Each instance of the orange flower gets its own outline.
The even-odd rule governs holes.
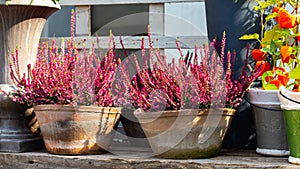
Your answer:
[[[271,67],[270,63],[269,63],[265,61],[257,61],[256,64],[255,68],[257,69],[261,69],[260,70],[257,76],[257,77],[261,76],[263,73],[271,69]]]
[[[286,75],[278,75],[278,79],[283,86],[286,86],[289,80],[288,75],[288,73],[284,74]]]
[[[285,72],[285,68],[279,67],[274,67],[273,70],[273,72],[278,71],[282,72],[281,73]]]
[[[299,92],[299,85],[297,84],[295,84],[292,91],[295,92]]]
[[[282,28],[289,28],[287,29],[293,28],[297,25],[296,18],[296,17],[290,14],[287,10],[280,8],[278,11],[278,19],[279,27]],[[274,9],[273,10],[274,12]]]
[[[292,47],[290,46],[281,46],[280,50],[282,62],[284,63],[288,63],[290,59],[290,56],[292,51]]]
[[[274,81],[273,79],[270,83],[270,84],[274,84],[277,88],[279,88],[281,84],[280,80],[276,79]]]
[[[252,50],[252,58],[256,61],[260,61],[264,60],[265,53],[259,49],[256,49]]]
[[[268,84],[271,80],[273,80],[274,77],[272,76],[266,76],[265,79],[265,80]]]
[[[280,9],[283,9],[279,7],[274,7],[272,11],[274,13],[278,13]]]

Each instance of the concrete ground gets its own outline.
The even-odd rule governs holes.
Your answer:
[[[126,147],[122,146],[116,146],[110,150],[112,152],[99,155],[83,155],[77,156],[55,155],[49,154],[46,150],[34,152],[18,153],[0,153],[0,169],[31,169],[35,168],[50,169],[88,169],[92,168],[107,169],[153,169],[157,168],[166,169],[185,169],[208,168],[300,168],[298,165],[288,164],[288,157],[269,157],[256,154],[254,150],[221,150],[219,156],[213,158],[203,159],[189,159],[185,160],[161,159],[153,157],[148,157],[152,154],[149,148],[139,148],[130,146]]]
[[[97,155],[81,155],[77,156],[57,155],[50,154],[45,150],[33,152],[17,153],[8,153],[0,152],[0,169],[31,169],[35,168],[48,169],[88,169],[92,168],[107,169],[157,169],[155,168],[164,169],[178,169],[227,168],[296,168],[300,168],[300,166],[288,163],[288,157],[271,157],[259,155],[255,153],[255,150],[221,150],[220,154],[217,157],[205,159],[188,159],[184,160],[166,159],[161,159],[153,157],[150,147],[137,147],[130,144],[130,142],[124,134],[124,131],[118,129],[120,133],[117,133],[115,137],[108,153]]]

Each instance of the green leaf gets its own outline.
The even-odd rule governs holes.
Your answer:
[[[266,90],[278,90],[277,86],[273,84],[263,84],[263,88]]]
[[[269,14],[266,18],[266,21],[270,21],[269,20],[278,16],[278,13],[273,13]]]
[[[261,50],[264,52],[266,52],[272,55],[273,55],[273,51],[269,48],[262,48]]]
[[[277,86],[273,84],[270,84],[266,82],[266,77],[269,76],[273,76],[273,72],[271,71],[267,71],[263,73],[262,78],[262,85],[265,90],[278,90]]]
[[[300,66],[297,67],[293,69],[289,72],[289,78],[296,79],[300,79]]]
[[[240,37],[239,40],[259,40],[259,34],[255,33],[253,34],[247,34]]]
[[[289,36],[293,34],[293,32],[289,29],[285,28],[283,28],[279,30],[275,30],[277,31],[275,32],[285,36]]]
[[[269,30],[264,32],[264,37],[262,39],[262,43],[264,44],[268,44],[273,40],[277,40],[281,38],[282,36],[283,35],[277,32],[278,30],[279,32],[279,27],[280,26],[276,25],[272,28],[274,29]]]

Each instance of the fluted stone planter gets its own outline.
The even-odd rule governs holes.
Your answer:
[[[8,1],[7,6],[5,0],[0,0],[0,55],[0,84],[6,84],[10,82],[9,69],[8,69],[10,57],[11,53],[15,50],[16,46],[18,46],[19,54],[19,60],[21,73],[27,73],[27,64],[34,64],[36,56],[39,41],[42,30],[46,21],[49,16],[60,8],[58,3],[54,4],[51,0],[34,0],[32,4],[29,5],[31,0],[12,0]]]
[[[10,0],[6,2],[6,0],[0,0],[0,86],[2,90],[12,91],[14,87],[11,85],[11,81],[9,73],[9,63],[11,59],[11,53],[15,51],[16,47],[18,47],[20,70],[21,75],[27,72],[27,64],[34,64],[35,62],[39,40],[43,27],[47,19],[51,14],[60,9],[60,5],[58,3],[54,4],[51,0],[35,0],[30,4],[31,0]],[[2,93],[0,93],[0,113],[1,111],[0,120],[1,123],[0,128],[0,151],[4,151],[19,152],[35,150],[40,148],[41,138],[31,134],[27,129],[23,117],[25,109],[26,111],[26,106],[15,103]]]

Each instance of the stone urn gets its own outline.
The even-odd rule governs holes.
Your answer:
[[[34,65],[36,58],[38,44],[42,30],[47,19],[51,14],[60,9],[60,5],[50,0],[25,0],[0,0],[0,69],[0,88],[8,92],[13,92],[15,89],[10,78],[9,65],[12,53],[16,53],[16,47],[17,49],[21,76],[27,73],[27,65],[30,64]],[[24,119],[24,113],[27,107],[13,102],[11,99],[1,92],[0,93],[0,110],[1,114],[0,118],[1,124],[0,129],[0,151],[19,152],[35,150],[41,148],[40,144],[42,140],[40,136],[30,134],[29,130],[26,127]]]

